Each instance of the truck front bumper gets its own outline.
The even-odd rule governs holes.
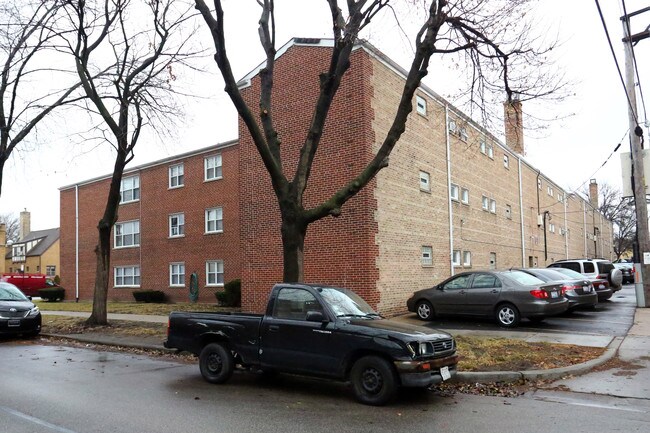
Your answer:
[[[458,355],[454,354],[446,357],[422,361],[395,361],[394,364],[399,375],[402,387],[427,387],[448,380],[453,379],[457,372]]]

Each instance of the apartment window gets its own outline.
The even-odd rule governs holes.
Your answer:
[[[184,236],[184,213],[180,213],[176,214],[169,215],[169,237],[180,237]]]
[[[169,167],[169,188],[175,188],[184,186],[184,164],[180,163],[182,164],[173,165]]]
[[[430,246],[422,246],[421,255],[421,262],[422,266],[430,266],[433,264],[432,261],[432,247]]]
[[[487,145],[485,141],[486,140],[481,140],[480,143],[480,151],[482,154],[486,154],[487,152]]]
[[[547,186],[547,194],[552,197],[554,194],[553,188],[551,186]]]
[[[504,167],[508,169],[509,169],[509,157],[508,155],[504,155],[503,158]]]
[[[120,267],[114,267],[114,287],[140,287],[140,266],[122,266]]]
[[[122,179],[120,187],[120,196],[121,198],[120,203],[127,203],[139,200],[140,198],[140,187],[139,176],[138,175],[134,176],[128,177]]]
[[[426,172],[422,171],[420,171],[420,190],[423,191],[430,192],[430,174]]]
[[[471,265],[471,252],[469,251],[463,251],[463,266],[466,267],[470,267]]]
[[[452,264],[455,266],[460,266],[461,264],[461,251],[459,250],[453,250],[452,259]]]
[[[205,233],[217,233],[223,231],[223,212],[221,206],[216,208],[208,209],[205,212]]]
[[[115,223],[114,238],[114,244],[115,248],[138,246],[140,245],[140,239],[139,220],[119,223]]]
[[[185,285],[185,267],[184,263],[170,263],[170,286],[177,287]]]
[[[494,149],[492,145],[488,145],[487,150],[487,154],[489,158],[494,159]]]
[[[47,265],[46,268],[46,276],[51,277],[55,277],[56,275],[56,266],[52,265]]]
[[[542,183],[541,179],[538,178],[537,182],[538,184],[538,189],[541,190],[542,188]]]
[[[563,202],[563,198],[562,194],[557,193],[559,194],[557,196],[559,202]]]
[[[485,196],[482,196],[482,209],[486,211],[490,210],[489,209],[489,198]]]
[[[464,204],[469,204],[469,190],[466,188],[461,188],[461,202]]]
[[[511,219],[512,219],[512,210],[511,205],[507,204],[505,206],[505,214],[506,218]]]
[[[206,286],[222,286],[224,283],[224,268],[223,261],[206,261]]]
[[[459,189],[458,185],[452,184],[450,184],[450,196],[452,200],[457,201],[459,200]]]
[[[550,223],[549,226],[549,232],[554,233],[555,233],[555,225],[552,223]]]
[[[468,138],[467,129],[464,127],[460,127],[459,129],[459,133],[461,140],[466,142]]]
[[[492,199],[491,198],[489,204],[490,208],[490,212],[496,214],[496,200]]]
[[[205,173],[204,180],[206,181],[218,179],[222,179],[222,158],[221,154],[217,154],[204,159],[204,169]]]
[[[426,116],[427,112],[427,105],[426,101],[423,97],[419,96],[416,95],[416,109],[419,114]]]
[[[458,130],[458,128],[455,121],[453,120],[449,120],[448,127],[449,132],[453,133],[451,134],[456,134]]]

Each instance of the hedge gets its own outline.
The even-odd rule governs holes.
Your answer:
[[[51,288],[44,288],[38,290],[38,294],[40,298],[49,302],[60,301],[64,299],[65,295],[65,289],[60,287],[53,287]]]
[[[214,293],[220,305],[226,307],[241,307],[241,281],[238,279],[227,282],[224,286],[224,291]]]
[[[133,294],[134,297],[137,302],[154,303],[164,303],[166,299],[165,293],[161,291],[151,290],[142,290],[140,291],[134,291]]]

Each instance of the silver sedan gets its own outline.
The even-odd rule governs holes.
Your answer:
[[[415,292],[407,302],[408,311],[415,312],[421,320],[431,320],[437,316],[460,316],[489,317],[494,318],[499,325],[505,327],[516,327],[523,317],[533,321],[540,321],[546,317],[563,313],[568,309],[568,301],[563,295],[562,285],[557,283],[547,283],[527,273],[517,270],[506,270],[504,271],[475,271],[458,274],[433,287]]]

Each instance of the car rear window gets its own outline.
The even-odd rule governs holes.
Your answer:
[[[555,267],[569,269],[576,272],[581,272],[580,265],[579,263],[575,262],[561,262],[559,263],[555,263],[551,265],[551,267]]]
[[[614,265],[610,263],[606,262],[598,262],[598,266],[600,270],[599,273],[610,273],[613,268],[614,270]]]
[[[543,284],[545,282],[536,277],[527,273],[520,271],[512,270],[514,271],[509,271],[504,273],[507,277],[512,279],[518,283],[524,285],[530,285],[530,286]]]
[[[553,269],[560,273],[576,279],[580,279],[585,278],[582,274],[571,269],[561,268],[555,268],[557,269]]]
[[[594,263],[590,262],[584,262],[583,264],[584,272],[585,274],[594,273],[596,272],[595,268]]]
[[[566,276],[555,269],[550,268],[548,269],[536,269],[534,272],[537,277],[546,281],[555,281],[562,280],[566,279]]]

